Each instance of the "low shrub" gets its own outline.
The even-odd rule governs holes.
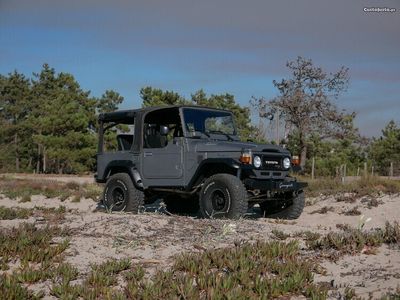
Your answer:
[[[29,262],[42,263],[52,259],[63,252],[68,246],[70,242],[66,239],[58,244],[54,244],[52,241],[54,237],[64,235],[64,231],[57,227],[51,227],[37,228],[32,224],[28,224],[24,223],[17,228],[7,229],[0,229],[0,256],[4,258],[16,257],[20,258],[22,262]]]
[[[344,226],[340,232],[331,232],[318,239],[307,241],[307,246],[312,250],[329,251],[334,250],[341,254],[353,254],[361,252],[366,246],[371,247],[377,247],[384,243],[391,245],[400,245],[400,228],[399,223],[395,222],[393,224],[386,222],[385,228],[366,231],[365,230],[352,228],[348,226]],[[338,256],[331,256],[334,257]]]
[[[204,298],[209,299],[246,299],[261,298],[266,299],[288,295],[303,295],[307,297],[312,296],[317,299],[326,297],[326,291],[313,283],[313,272],[314,264],[306,260],[299,258],[299,245],[294,241],[286,243],[274,241],[276,242],[258,242],[254,244],[243,244],[234,248],[213,250],[206,251],[201,254],[182,254],[178,256],[171,270],[158,272],[150,281],[140,284],[136,278],[129,281],[125,291],[129,299],[147,298],[152,299],[169,299],[173,298],[192,299]]]
[[[10,208],[2,206],[0,206],[0,220],[4,220],[21,219],[26,219],[33,215],[33,211],[31,209],[19,208]]]

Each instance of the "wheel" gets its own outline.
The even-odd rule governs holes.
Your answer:
[[[142,206],[144,202],[144,193],[136,188],[133,184],[131,177],[125,173],[118,173],[113,175],[107,180],[103,194],[104,204],[107,209],[114,211],[130,211],[134,213],[138,212],[140,206]]]
[[[304,208],[305,204],[305,199],[303,191],[299,191],[297,194],[293,196],[289,199],[272,201],[268,201],[260,203],[260,207],[265,217],[273,218],[286,219],[295,219],[299,218]]]
[[[199,208],[199,202],[198,197],[194,196],[192,196],[188,198],[182,197],[179,195],[167,195],[169,196],[165,196],[163,200],[166,206],[168,212],[173,213],[181,214],[183,213],[194,214],[198,212]]]
[[[248,204],[247,192],[241,181],[235,176],[228,174],[217,174],[208,178],[205,182],[200,193],[200,211],[203,216],[207,218],[238,218],[242,216],[247,212]]]

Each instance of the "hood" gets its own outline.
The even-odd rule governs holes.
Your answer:
[[[280,146],[269,144],[260,144],[248,142],[232,141],[228,141],[210,140],[210,141],[198,143],[195,149],[199,152],[240,152],[244,149],[251,149],[253,153],[262,152],[278,152],[283,153],[289,155],[289,151]]]

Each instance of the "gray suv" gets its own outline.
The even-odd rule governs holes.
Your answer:
[[[258,204],[264,216],[289,219],[299,218],[304,206],[304,196],[303,189],[306,185],[289,176],[292,166],[290,153],[282,147],[274,145],[239,141],[232,113],[224,110],[195,106],[166,106],[103,113],[99,117],[99,143],[98,148],[96,182],[105,183],[103,202],[108,209],[119,211],[123,210],[137,212],[141,206],[162,198],[168,211],[175,213],[193,213],[200,212],[204,218],[237,218],[243,216],[252,205]]]

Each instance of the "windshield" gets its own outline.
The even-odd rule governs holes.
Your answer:
[[[210,110],[191,108],[184,108],[183,110],[184,120],[187,132],[190,134],[194,134],[198,132],[204,133],[208,135],[211,134],[236,135],[236,131],[231,113],[222,111]]]

